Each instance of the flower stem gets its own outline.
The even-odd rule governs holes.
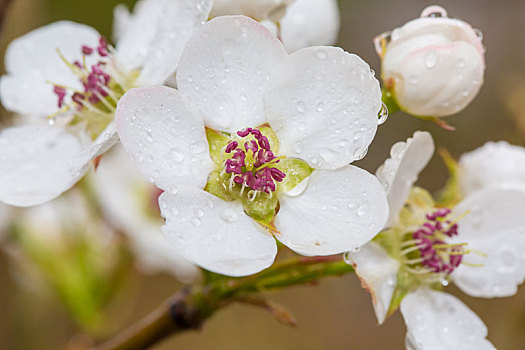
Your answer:
[[[234,302],[245,302],[246,298],[256,297],[258,293],[279,290],[287,287],[315,282],[324,277],[337,276],[353,272],[352,267],[345,263],[339,255],[329,257],[305,257],[289,259],[275,264],[270,268],[255,275],[241,278],[222,277],[203,284],[185,288],[175,294],[146,317],[116,337],[95,348],[97,350],[123,350],[144,349],[164,339],[169,336],[178,334],[186,330],[199,329],[203,322],[211,316],[217,310]]]

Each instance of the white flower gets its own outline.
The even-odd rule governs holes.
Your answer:
[[[410,21],[401,27],[379,36],[375,39],[376,51],[382,59],[382,77],[385,87],[392,95],[401,109],[416,116],[441,117],[452,115],[462,110],[473,100],[482,85],[485,66],[481,33],[475,30],[467,23],[461,20],[448,18],[445,10],[437,6],[430,6],[423,11],[420,18]]]
[[[392,156],[377,173],[386,185],[391,213],[387,228],[358,252],[348,253],[348,258],[354,266],[359,277],[372,293],[376,315],[380,323],[400,305],[407,327],[407,349],[493,349],[492,345],[485,339],[487,331],[481,320],[455,297],[430,289],[448,285],[450,279],[463,291],[469,295],[488,298],[515,295],[518,286],[525,279],[525,257],[522,253],[525,249],[525,218],[520,211],[525,199],[525,193],[509,189],[487,188],[471,193],[453,208],[436,208],[431,196],[424,190],[415,188],[409,193],[419,173],[429,160],[434,148],[430,133],[417,132],[407,142],[393,145]]]
[[[187,259],[211,271],[234,276],[253,274],[271,265],[277,251],[275,240],[270,231],[283,243],[300,254],[313,255],[332,255],[363,245],[373,237],[383,225],[388,214],[386,199],[380,184],[374,176],[348,163],[361,158],[376,132],[381,105],[379,86],[368,65],[358,57],[333,47],[314,47],[300,50],[288,56],[282,45],[263,25],[243,16],[216,17],[200,29],[188,43],[182,56],[177,74],[178,91],[165,87],[140,88],[129,91],[118,104],[117,125],[122,142],[143,175],[165,191],[159,199],[162,215],[167,219],[163,230],[166,236]]]
[[[130,240],[130,244],[138,259],[142,268],[147,272],[154,272],[165,271],[173,274],[184,283],[194,282],[199,276],[199,269],[182,257],[175,250],[166,240],[161,233],[162,220],[159,215],[158,206],[158,197],[161,192],[153,185],[145,181],[133,166],[124,150],[118,145],[102,158],[95,175],[89,178],[93,181],[93,188],[102,207],[111,223],[124,232]]]
[[[473,151],[463,154],[459,161],[458,176],[458,180],[462,194],[466,195],[483,188],[494,187],[521,190],[525,192],[525,148],[520,146],[512,145],[505,141],[489,142]]]
[[[194,28],[207,18],[212,0],[195,1],[191,0],[142,0],[137,5],[135,14],[129,16],[125,26],[121,25],[120,36],[115,49],[109,46],[96,30],[85,25],[66,21],[56,22],[40,28],[14,40],[7,49],[5,63],[7,74],[0,79],[0,97],[5,108],[16,113],[41,117],[49,117],[49,125],[30,125],[8,128],[0,132],[0,201],[17,206],[35,205],[53,199],[72,186],[87,170],[90,160],[102,154],[118,141],[113,121],[116,103],[125,91],[134,86],[160,84],[174,72],[183,49]]]

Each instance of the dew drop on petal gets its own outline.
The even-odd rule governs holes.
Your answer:
[[[380,110],[378,114],[378,125],[383,125],[381,124],[385,123],[388,118],[389,114],[388,113],[388,109],[384,102],[383,102]]]
[[[322,60],[326,59],[327,57],[327,53],[323,50],[317,50],[317,57]]]
[[[425,58],[425,66],[430,69],[434,68],[436,66],[437,60],[438,57],[436,52],[435,49],[431,49],[427,54]]]
[[[363,149],[365,150],[356,149],[355,153],[354,151],[354,156],[356,160],[360,160],[364,158],[366,155],[368,151],[368,148]]]
[[[180,152],[180,151],[175,148],[174,148],[170,150],[170,155],[175,162],[180,162],[184,160],[184,154]]]
[[[302,101],[298,101],[296,105],[296,108],[299,113],[305,113],[306,111],[306,106],[304,102]]]
[[[232,223],[238,220],[238,214],[233,210],[228,208],[222,212],[221,217],[222,220],[228,223]]]

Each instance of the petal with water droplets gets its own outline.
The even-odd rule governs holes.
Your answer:
[[[420,288],[414,292],[408,294],[401,303],[401,311],[407,328],[406,343],[406,348],[411,350],[428,349],[453,350],[453,349],[476,350],[495,349],[493,345],[486,339],[487,329],[482,320],[456,297],[449,294],[424,288]]]
[[[265,103],[268,120],[278,136],[283,154],[300,158],[308,162],[310,166],[320,169],[335,169],[363,157],[376,132],[378,121],[378,113],[381,108],[381,95],[379,83],[366,63],[357,56],[346,52],[339,48],[329,47],[310,47],[291,54],[288,61],[273,75],[265,97]]]
[[[456,285],[467,294],[480,297],[501,297],[514,295],[517,291],[517,286],[525,280],[525,219],[523,213],[523,203],[525,203],[525,193],[521,191],[498,189],[492,189],[479,190],[466,198],[455,207],[452,214],[456,217],[466,214],[458,223],[458,228],[459,235],[452,240],[453,243],[467,243],[466,249],[473,251],[462,258],[464,262],[453,272],[452,277]],[[476,266],[468,266],[463,263],[469,263]]]
[[[121,141],[127,151],[133,158],[137,167],[144,176],[164,190],[174,192],[179,185],[194,186],[203,188],[214,165],[210,157],[204,126],[202,120],[187,101],[177,90],[161,86],[136,88],[129,91],[121,98],[117,108],[117,127]]]
[[[208,0],[143,0],[137,3],[134,13],[127,19],[129,23],[119,25],[124,26],[116,46],[116,53],[119,60],[127,70],[140,69],[140,74],[136,83],[140,85],[149,85],[162,84],[177,68],[182,51],[196,28],[207,19],[212,1]]]
[[[276,236],[280,241],[291,249],[303,255],[332,255],[352,250],[361,247],[376,235],[382,228],[388,216],[388,207],[386,196],[380,183],[374,176],[359,168],[349,165],[333,171],[321,170],[315,170],[310,177],[308,185],[302,194],[292,197],[283,194],[280,199],[280,209],[276,217],[275,225],[281,234]]]
[[[86,169],[87,160],[79,155],[85,153],[88,148],[77,138],[60,127],[38,126],[22,126],[4,129],[0,133],[0,201],[16,206],[30,206],[40,204],[55,198],[75,184],[83,175]]]
[[[266,123],[266,119],[263,102],[263,95],[273,70],[283,62],[287,55],[283,46],[264,26],[246,17],[241,16],[219,17],[210,21],[199,30],[187,44],[177,74],[177,82],[180,90],[203,114],[206,125],[216,130],[234,132],[247,127],[254,127]]]
[[[389,219],[386,226],[393,226],[399,219],[399,215],[400,211],[407,199],[410,191],[416,181],[419,174],[427,164],[431,158],[434,152],[434,143],[431,134],[427,132],[416,131],[412,137],[405,142],[399,142],[393,145],[390,152],[390,156],[377,171],[376,175],[386,189],[390,210]]]
[[[181,187],[176,194],[163,193],[159,199],[162,215],[166,218],[166,222],[162,229],[166,237],[185,258],[210,271],[230,276],[241,276],[253,274],[267,268],[273,263],[277,250],[276,242],[272,236],[266,232],[244,213],[242,205],[239,201],[227,202],[207,192],[195,188]]]
[[[525,191],[525,147],[512,145],[505,141],[489,142],[473,151],[463,154],[459,161],[459,181],[464,195],[467,195],[477,190],[488,187],[510,188]]]

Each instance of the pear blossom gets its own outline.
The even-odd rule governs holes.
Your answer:
[[[525,148],[521,146],[512,145],[505,141],[488,142],[482,146],[470,152],[465,153],[460,157],[458,165],[458,181],[461,193],[467,195],[480,189],[490,187],[513,189],[525,191]]]
[[[357,252],[348,252],[347,259],[354,267],[363,284],[372,293],[375,313],[380,323],[400,306],[407,328],[406,349],[494,349],[493,345],[486,339],[487,330],[483,322],[458,299],[440,290],[452,281],[464,292],[472,296],[489,298],[509,296],[517,293],[517,286],[525,280],[525,219],[520,211],[525,199],[525,192],[510,189],[486,188],[473,192],[452,208],[436,207],[432,197],[424,190],[413,186],[419,173],[430,159],[434,149],[432,138],[428,132],[416,132],[413,137],[392,147],[392,155],[378,171],[377,175],[385,185],[390,206],[390,216],[387,226],[374,240]]]
[[[382,34],[374,39],[376,50],[382,61],[382,69],[381,74],[385,89],[389,92],[400,108],[410,114],[426,117],[444,117],[457,113],[465,108],[476,96],[482,85],[485,66],[481,32],[472,28],[468,23],[457,19],[448,18],[445,10],[438,6],[430,6],[423,10],[420,18],[412,20],[401,27]]]
[[[139,265],[143,271],[151,273],[160,272],[166,272],[171,273],[184,283],[190,283],[199,279],[199,271],[197,267],[182,257],[166,240],[161,232],[162,220],[159,214],[158,197],[161,193],[158,188],[145,180],[133,165],[120,145],[116,145],[100,162],[96,174],[90,177],[96,196],[109,221],[129,238],[130,244],[138,259]]]
[[[166,87],[148,87],[132,89],[124,95],[117,108],[117,127],[123,145],[143,175],[165,192],[159,198],[161,213],[166,220],[163,230],[166,237],[185,258],[210,271],[232,276],[253,274],[271,265],[277,252],[275,238],[294,251],[304,255],[332,255],[361,246],[370,240],[384,224],[388,215],[386,196],[378,180],[368,172],[347,164],[363,157],[376,132],[381,105],[379,85],[368,65],[357,56],[333,47],[309,47],[288,55],[280,41],[262,25],[244,16],[213,18],[196,32],[185,48],[177,73],[177,90]]]
[[[161,84],[174,73],[184,46],[195,28],[207,19],[212,0],[142,0],[137,3],[135,13],[128,16],[125,28],[120,26],[119,40],[114,48],[94,29],[86,25],[67,21],[55,22],[35,30],[14,40],[8,47],[5,58],[6,74],[0,78],[0,98],[5,108],[16,113],[48,119],[50,125],[39,123],[12,127],[0,131],[0,201],[17,206],[29,206],[39,204],[56,197],[76,183],[85,174],[91,160],[102,154],[118,141],[114,121],[114,112],[119,98],[129,89],[135,86]]]

